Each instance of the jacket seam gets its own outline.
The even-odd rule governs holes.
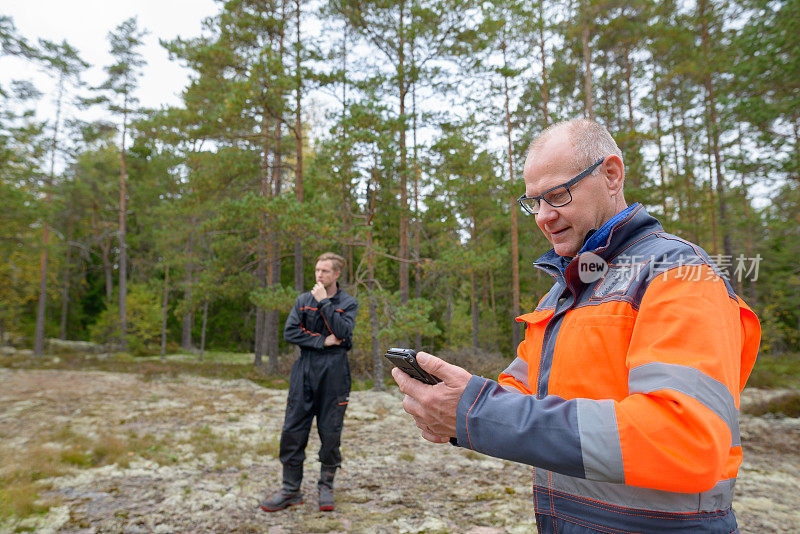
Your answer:
[[[626,515],[656,519],[693,520],[700,514],[716,514],[720,516],[727,515],[731,509],[719,509],[711,511],[674,512],[662,511],[649,511],[645,509],[633,508],[608,503],[585,497],[564,492],[553,488],[548,484],[547,491],[556,494],[562,498],[576,503],[610,512]],[[534,491],[536,487],[544,489],[542,486],[538,486],[534,484]],[[644,512],[642,513],[633,513],[635,512]],[[548,470],[548,478],[550,473]],[[690,515],[694,517],[686,517]]]

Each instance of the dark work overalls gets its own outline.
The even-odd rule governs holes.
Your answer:
[[[283,489],[287,492],[298,492],[302,480],[306,446],[313,419],[316,415],[318,431],[321,442],[319,457],[321,468],[320,484],[332,484],[335,471],[341,464],[340,440],[344,416],[349,397],[351,381],[347,352],[352,346],[352,334],[358,307],[357,300],[337,286],[338,290],[333,297],[317,302],[310,292],[303,293],[297,298],[287,320],[284,332],[285,341],[298,345],[302,350],[292,368],[286,413],[280,443],[280,460],[283,466]],[[324,348],[324,339],[331,333],[343,342],[339,345]]]

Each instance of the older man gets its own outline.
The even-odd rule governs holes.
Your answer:
[[[539,532],[735,532],[737,527],[732,505],[733,487],[742,458],[738,419],[739,395],[754,364],[761,334],[757,317],[734,292],[704,251],[696,245],[669,234],[638,203],[628,207],[622,191],[625,175],[621,152],[607,130],[596,122],[580,119],[551,126],[531,144],[524,169],[525,193],[518,201],[554,247],[534,263],[553,277],[554,284],[533,312],[518,317],[527,330],[516,357],[495,383],[422,352],[417,356],[421,366],[444,381],[436,386],[422,385],[395,368],[392,375],[405,394],[404,409],[414,417],[423,437],[437,443],[452,442],[486,454],[534,466],[533,500]]]

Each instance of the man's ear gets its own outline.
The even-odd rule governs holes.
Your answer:
[[[606,183],[613,197],[621,192],[622,192],[625,178],[624,165],[620,157],[616,155],[609,155],[604,163]]]

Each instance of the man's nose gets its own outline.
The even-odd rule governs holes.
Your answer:
[[[557,210],[544,201],[540,202],[539,210],[535,217],[536,217],[536,222],[541,226],[556,219],[558,215]]]

